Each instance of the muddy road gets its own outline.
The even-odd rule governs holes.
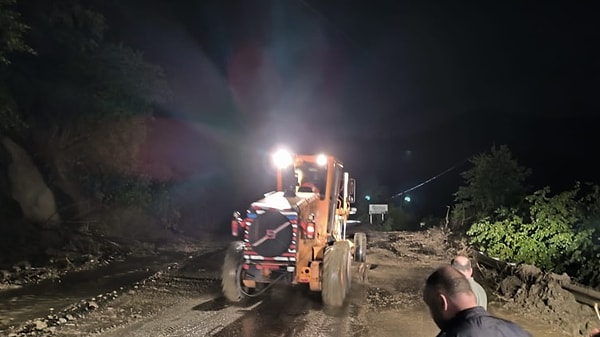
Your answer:
[[[360,282],[355,271],[351,291],[344,307],[336,309],[323,308],[319,295],[300,287],[275,286],[268,293],[240,304],[230,304],[221,296],[219,276],[221,263],[224,257],[224,249],[180,261],[144,280],[121,290],[79,302],[63,310],[29,322],[5,333],[10,335],[131,337],[144,336],[393,336],[435,336],[439,330],[430,319],[427,309],[421,300],[421,291],[424,280],[433,268],[448,263],[451,253],[440,242],[439,232],[421,232],[417,233],[370,233],[367,260],[371,265],[366,282]],[[495,296],[489,296],[491,313],[520,323],[535,336],[571,336],[576,334],[549,323],[542,317],[508,309],[502,301],[494,301]],[[590,317],[577,317],[583,320]]]

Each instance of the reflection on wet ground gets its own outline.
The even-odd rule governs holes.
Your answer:
[[[75,272],[68,274],[59,280],[45,280],[37,284],[28,285],[22,288],[0,291],[0,332],[9,326],[22,323],[32,318],[44,317],[49,314],[51,308],[56,312],[66,308],[70,305],[84,299],[88,299],[120,288],[142,280],[153,274],[166,264],[183,258],[182,253],[173,253],[153,256],[139,257],[132,257],[124,261],[118,262],[92,270]]]

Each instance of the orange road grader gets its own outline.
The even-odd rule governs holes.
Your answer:
[[[237,302],[249,297],[258,296],[275,283],[282,282],[291,285],[307,284],[311,291],[320,292],[324,304],[328,306],[342,306],[351,284],[352,261],[366,262],[366,233],[355,233],[352,241],[346,238],[346,222],[355,198],[355,182],[344,169],[343,163],[332,156],[322,155],[295,155],[281,150],[272,155],[277,171],[277,190],[264,195],[263,199],[253,202],[243,216],[235,211],[231,227],[233,236],[240,240],[230,243],[224,262],[222,273],[222,290],[228,301]]]

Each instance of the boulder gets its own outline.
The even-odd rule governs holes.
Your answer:
[[[54,195],[45,182],[40,172],[33,162],[28,153],[20,146],[7,137],[2,139],[2,144],[10,155],[11,161],[7,169],[12,192],[12,196],[19,204],[25,218],[32,222],[45,225],[54,225],[60,220],[57,211]]]

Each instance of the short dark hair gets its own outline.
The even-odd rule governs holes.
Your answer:
[[[472,269],[472,265],[470,259],[467,259],[465,264],[461,264],[455,259],[457,258],[453,258],[451,261],[451,266],[460,271],[464,271],[465,272],[471,269]]]
[[[450,266],[444,266],[435,270],[426,280],[426,289],[430,289],[440,293],[443,293],[449,296],[453,296],[460,293],[472,293],[471,287],[469,281],[457,270]]]

